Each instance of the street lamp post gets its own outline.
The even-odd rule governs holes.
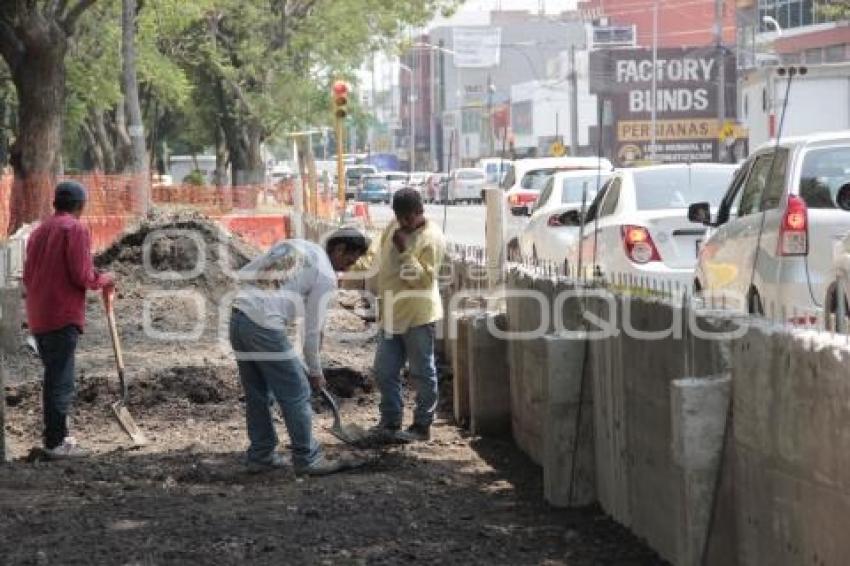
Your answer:
[[[409,112],[409,134],[410,138],[409,145],[409,172],[413,173],[415,169],[415,123],[414,100],[414,91],[413,87],[414,79],[414,74],[412,68],[400,62],[399,64],[400,69],[407,71],[410,77],[408,98]]]

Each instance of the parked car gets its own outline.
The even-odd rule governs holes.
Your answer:
[[[346,188],[346,199],[355,199],[362,186],[362,180],[365,176],[377,174],[378,172],[374,166],[370,165],[352,165],[347,167],[345,171]]]
[[[364,202],[375,203],[384,203],[389,204],[392,198],[392,194],[389,183],[384,175],[379,174],[365,176],[362,180],[362,187],[359,192],[357,200]]]
[[[764,313],[769,306],[775,314],[785,312],[789,322],[808,325],[819,320],[834,293],[834,244],[850,230],[850,130],[780,140],[779,146],[772,142],[761,147],[744,163],[727,192],[716,215],[711,214],[709,202],[695,202],[687,212],[690,219],[710,227],[713,232],[702,248],[695,274],[695,287],[706,294],[724,293],[739,299],[726,305],[753,313]]]
[[[610,173],[612,166],[608,159],[593,157],[560,157],[558,158],[536,158],[516,160],[507,171],[503,180],[505,211],[504,231],[509,250],[516,248],[518,235],[526,223],[531,210],[550,176],[559,171],[582,170],[599,170]]]
[[[391,194],[393,194],[399,190],[407,187],[409,180],[409,174],[405,172],[388,171],[383,173],[384,177],[388,183]]]
[[[435,203],[442,199],[444,182],[448,179],[448,175],[441,173],[434,173],[429,175],[423,193],[423,198],[426,203]]]
[[[474,168],[462,168],[452,171],[447,183],[447,193],[446,198],[450,204],[456,204],[460,202],[475,203],[483,202],[483,195],[485,175],[483,170]]]
[[[420,192],[422,195],[429,173],[425,172],[414,172],[409,174],[408,183],[408,187],[413,188]]]
[[[568,245],[574,245],[579,236],[580,214],[583,210],[587,210],[598,192],[610,178],[610,173],[580,171],[558,172],[550,177],[533,208],[529,221],[519,235],[519,249],[523,256],[559,262],[564,262]]]
[[[610,280],[619,275],[633,275],[659,282],[677,282],[690,287],[700,244],[706,236],[706,229],[694,227],[684,216],[690,202],[703,201],[710,206],[718,207],[736,169],[734,165],[715,164],[676,164],[617,170],[596,197],[585,215],[582,240],[567,249],[567,261],[572,267],[581,264],[585,276],[595,276]]]
[[[483,170],[485,174],[485,189],[492,188],[497,188],[501,187],[503,179],[509,170],[514,166],[512,160],[501,158],[483,158],[478,163],[478,168]]]

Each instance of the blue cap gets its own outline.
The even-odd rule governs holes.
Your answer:
[[[85,202],[87,199],[87,195],[85,187],[77,181],[63,181],[56,186],[54,198],[54,202],[58,201],[69,202]]]

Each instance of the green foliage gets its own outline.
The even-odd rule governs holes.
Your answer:
[[[201,171],[195,169],[184,177],[182,180],[182,184],[197,186],[203,186],[207,183]]]
[[[460,0],[191,0],[143,0],[137,20],[137,64],[142,102],[148,122],[145,129],[174,146],[199,151],[211,146],[226,130],[228,147],[243,141],[248,133],[270,143],[294,129],[331,125],[329,90],[332,80],[342,77],[353,83],[356,70],[365,58],[375,50],[393,48],[407,27],[425,24],[435,13],[451,11]],[[81,145],[79,131],[90,112],[108,112],[121,102],[120,77],[121,0],[99,0],[79,22],[77,37],[68,58],[66,149],[77,154]],[[363,130],[369,119],[352,96],[350,126]]]
[[[819,8],[825,18],[837,21],[846,20],[850,20],[850,1],[846,0],[828,0],[820,5]]]

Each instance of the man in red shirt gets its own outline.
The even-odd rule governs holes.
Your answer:
[[[61,182],[55,189],[54,204],[55,214],[44,220],[31,234],[28,241],[23,281],[26,295],[26,308],[30,330],[35,337],[44,369],[43,400],[44,448],[48,456],[55,458],[81,457],[87,454],[68,433],[68,418],[75,392],[74,358],[78,339],[85,326],[86,290],[103,290],[104,294],[114,290],[114,278],[112,274],[98,272],[94,267],[90,249],[90,235],[88,230],[79,220],[86,202],[86,189],[77,182]]]

